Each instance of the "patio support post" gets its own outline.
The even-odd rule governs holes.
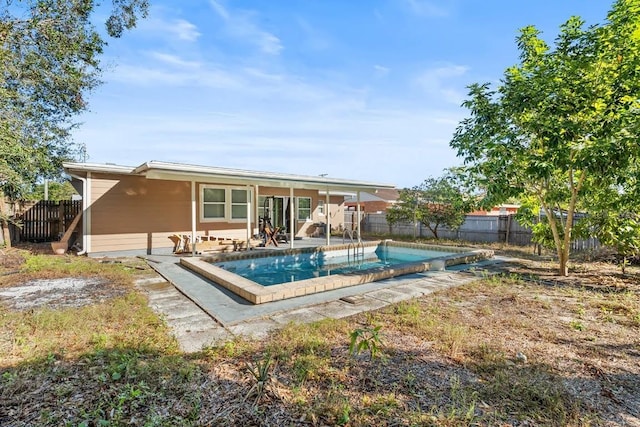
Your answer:
[[[247,204],[246,211],[247,213],[246,232],[247,249],[250,249],[251,237],[251,221],[252,213],[251,192],[251,188],[248,184],[246,187],[246,196]]]
[[[360,195],[361,195],[360,191],[357,191],[357,223],[356,227],[358,239],[358,243],[362,242],[361,241],[361,231],[360,227],[361,221],[361,214],[360,199]]]
[[[260,206],[259,199],[259,185],[255,185],[255,214],[254,219],[255,217],[255,227],[258,231],[259,234],[260,232],[260,221],[259,210]]]
[[[191,184],[191,221],[192,225],[191,244],[192,256],[196,256],[196,241],[195,243],[196,235],[196,213],[197,209],[196,202],[196,183],[192,179]]]
[[[290,230],[290,234],[289,245],[292,250],[294,247],[294,240],[296,232],[294,228],[295,222],[295,217],[294,219],[295,213],[294,195],[294,191],[293,187],[290,187],[290,201],[289,199],[290,207],[290,225],[289,223]]]
[[[325,200],[326,214],[326,228],[325,232],[326,236],[326,243],[328,247],[330,244],[331,222],[330,219],[331,218],[330,199],[330,195],[329,190],[327,187]]]

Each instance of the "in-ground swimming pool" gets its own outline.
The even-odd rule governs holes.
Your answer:
[[[432,269],[443,269],[447,266],[473,262],[493,256],[493,251],[395,242],[391,241],[377,242],[358,244],[323,246],[308,248],[277,250],[257,250],[226,254],[217,254],[205,257],[185,257],[180,260],[181,264],[195,272],[200,274],[253,303],[258,304],[326,291],[404,275],[423,272]],[[375,264],[368,263],[375,258]],[[261,284],[256,279],[266,283]]]
[[[384,245],[374,246],[351,246],[346,249],[340,249],[280,255],[266,257],[216,262],[213,265],[246,278],[264,286],[269,286],[333,275],[348,274],[371,269],[379,269],[412,262],[426,261],[432,259],[456,254],[451,252]]]

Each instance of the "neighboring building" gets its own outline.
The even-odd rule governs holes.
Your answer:
[[[268,216],[273,225],[282,229],[289,237],[289,243],[293,248],[294,237],[303,237],[317,234],[318,228],[325,229],[327,222],[331,230],[341,228],[344,216],[344,193],[360,193],[394,189],[392,185],[315,176],[295,175],[151,161],[135,167],[106,164],[64,163],[65,172],[71,176],[74,186],[83,198],[83,211],[80,241],[83,253],[91,254],[115,251],[145,251],[149,253],[165,253],[172,248],[171,235],[180,234],[195,236],[215,236],[248,240],[258,232],[260,218]]]
[[[396,203],[399,197],[399,191],[395,188],[381,188],[374,192],[364,192],[360,193],[360,210],[364,213],[384,213],[390,207]],[[353,196],[345,200],[345,206],[347,210],[357,210],[358,201],[357,197]]]
[[[492,215],[496,216],[513,214],[517,213],[518,208],[519,209],[520,205],[516,204],[504,204],[497,206],[493,207],[490,211],[483,210],[479,210],[468,213],[467,215]]]

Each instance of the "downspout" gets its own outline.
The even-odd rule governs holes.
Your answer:
[[[91,172],[87,172],[87,177],[82,177],[78,175],[69,174],[72,178],[80,180],[82,183],[83,194],[82,195],[82,207],[83,211],[82,222],[82,250],[76,253],[79,257],[86,254],[88,250],[88,237],[90,220],[89,206],[90,192],[88,184],[88,180],[90,177]]]

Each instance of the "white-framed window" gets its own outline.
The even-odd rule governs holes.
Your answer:
[[[231,220],[236,220],[240,219],[245,220],[247,219],[247,202],[248,192],[244,189],[231,189]]]
[[[325,204],[324,200],[319,200],[318,202],[318,206],[317,211],[320,216],[324,216],[325,214]]]
[[[200,218],[201,222],[206,222],[225,221],[229,222],[238,221],[246,221],[248,213],[248,201],[251,200],[251,192],[248,193],[246,188],[238,187],[228,187],[209,185],[203,184],[200,188],[200,199],[201,203]]]
[[[298,197],[296,205],[297,210],[297,214],[296,216],[297,220],[302,221],[311,221],[311,198],[307,197]]]
[[[201,191],[201,202],[202,206],[201,215],[201,219],[205,221],[210,220],[224,220],[226,217],[226,190],[223,188],[207,186],[202,186]]]

